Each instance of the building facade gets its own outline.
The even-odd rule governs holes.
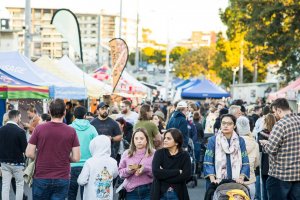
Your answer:
[[[102,10],[98,13],[74,13],[77,17],[80,26],[83,51],[84,64],[109,64],[108,52],[108,43],[111,39],[118,37],[119,23],[118,25],[119,17],[117,14],[108,13]],[[47,55],[52,58],[60,58],[64,55],[68,55],[78,61],[79,61],[78,53],[74,52],[67,42],[55,28],[50,22],[53,15],[57,9],[53,8],[31,8],[31,45],[30,54],[32,59],[37,59],[43,55]],[[17,35],[18,50],[22,53],[24,51],[25,15],[24,8],[20,7],[6,7],[11,16],[10,22],[11,28]],[[128,18],[122,18],[122,37],[127,43],[130,50],[135,46],[135,28],[136,21]],[[97,47],[100,41],[101,46]]]

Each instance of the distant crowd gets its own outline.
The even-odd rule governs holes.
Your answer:
[[[9,200],[10,188],[12,184],[17,200],[27,199],[29,195],[24,193],[24,183],[32,188],[32,200],[54,199],[76,199],[78,191],[81,199],[113,200],[115,194],[119,199],[136,200],[190,200],[187,188],[197,186],[197,179],[203,178],[207,181],[205,199],[219,199],[221,194],[219,186],[233,183],[242,186],[237,188],[227,188],[224,194],[233,199],[252,200],[300,199],[300,115],[292,112],[286,99],[280,97],[271,104],[267,104],[261,101],[254,105],[248,105],[241,100],[235,100],[229,103],[223,100],[181,101],[173,103],[163,101],[145,102],[134,107],[129,99],[125,99],[118,103],[99,102],[95,111],[91,114],[83,105],[75,105],[70,102],[65,103],[63,99],[55,99],[49,103],[49,113],[39,114],[34,105],[27,107],[28,123],[21,121],[21,113],[9,104],[8,111],[3,117],[3,124],[0,130],[1,200]]]

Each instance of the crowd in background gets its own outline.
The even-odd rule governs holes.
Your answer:
[[[129,99],[124,99],[116,106],[112,106],[106,102],[100,102],[92,114],[83,106],[56,99],[49,104],[49,113],[38,114],[34,106],[28,107],[27,114],[30,121],[26,123],[21,121],[21,113],[8,104],[8,111],[3,117],[3,125],[0,129],[0,151],[2,200],[8,200],[11,183],[17,200],[26,199],[24,192],[24,181],[31,186],[33,199],[76,199],[78,188],[82,199],[113,199],[114,194],[129,200],[146,199],[162,200],[175,199],[185,200],[189,198],[187,187],[193,174],[200,178],[205,178],[207,182],[205,198],[210,199],[216,186],[226,180],[233,180],[250,188],[250,200],[287,199],[300,199],[300,155],[299,151],[300,131],[300,116],[291,112],[287,99],[278,99],[271,105],[260,100],[255,105],[248,105],[242,100],[227,101],[211,99],[200,101],[181,101],[173,103],[155,100],[134,106]],[[30,163],[34,163],[34,174],[24,175]],[[118,188],[116,194],[113,188]]]

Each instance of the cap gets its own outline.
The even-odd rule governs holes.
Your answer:
[[[188,107],[187,103],[185,101],[181,101],[177,104],[177,108],[181,108]]]
[[[165,116],[163,112],[158,110],[159,111],[157,111],[153,114],[156,115],[159,117],[163,119],[165,118]]]
[[[251,133],[250,128],[250,123],[248,118],[244,116],[240,116],[237,120],[236,122],[237,130],[237,131],[240,136],[249,135],[247,134]]]
[[[109,107],[109,105],[104,102],[100,102],[98,106],[97,105],[97,109],[104,107]]]

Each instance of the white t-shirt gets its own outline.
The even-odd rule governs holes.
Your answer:
[[[124,118],[125,121],[131,123],[133,125],[135,125],[136,121],[137,123],[138,117],[139,115],[135,112],[131,111],[130,113],[125,115],[126,114],[119,114],[118,113],[117,118],[121,117]]]

